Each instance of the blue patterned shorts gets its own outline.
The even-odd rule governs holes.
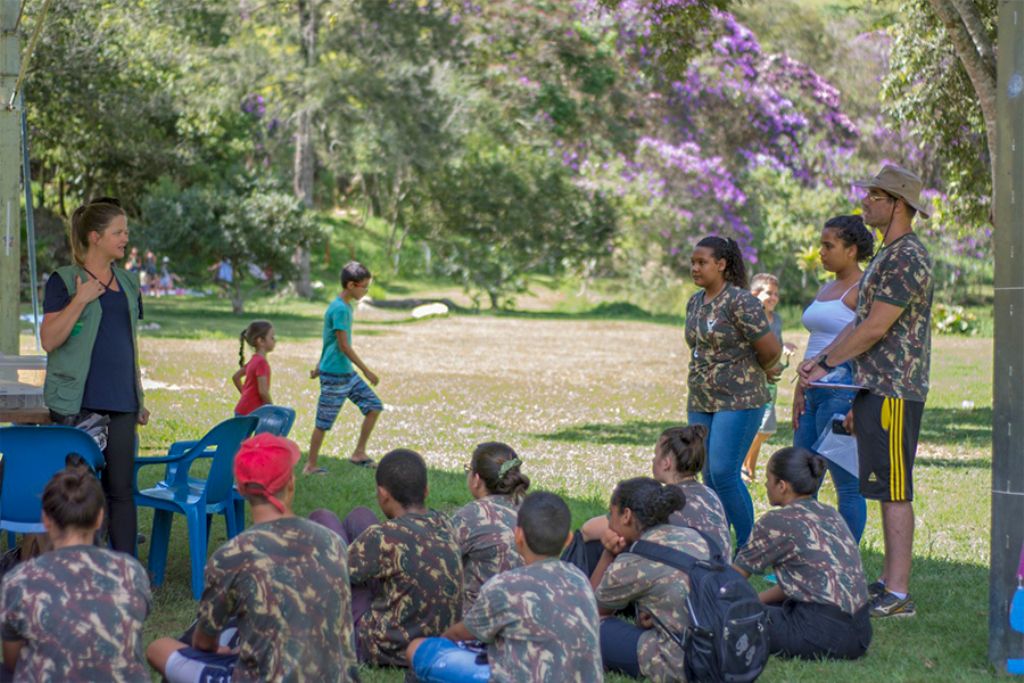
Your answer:
[[[373,411],[383,411],[383,405],[375,392],[357,373],[335,374],[321,372],[319,377],[320,385],[320,394],[317,405],[317,412],[315,426],[319,429],[326,431],[330,430],[340,410],[346,399],[351,400],[361,411],[364,416]]]

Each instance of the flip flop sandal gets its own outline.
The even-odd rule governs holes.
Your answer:
[[[361,460],[354,460],[350,458],[348,462],[355,466],[372,469],[376,469],[376,462],[372,459],[368,458]]]
[[[307,472],[303,471],[305,475],[323,475],[328,473],[328,470],[324,467],[318,467]]]

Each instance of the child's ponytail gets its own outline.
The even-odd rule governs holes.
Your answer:
[[[240,334],[239,366],[244,368],[244,345],[247,343],[255,349],[257,340],[266,337],[271,331],[273,326],[269,321],[263,320],[252,321]]]

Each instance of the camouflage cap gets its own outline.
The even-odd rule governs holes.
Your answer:
[[[283,489],[293,477],[293,468],[302,455],[296,443],[286,438],[264,433],[250,438],[243,442],[234,460],[234,476],[240,492],[244,495],[262,497],[281,512],[284,512],[284,505],[273,495]]]

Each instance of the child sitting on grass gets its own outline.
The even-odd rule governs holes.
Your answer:
[[[103,521],[106,501],[99,481],[88,467],[70,467],[55,474],[42,493],[42,518],[53,550],[19,564],[4,577],[2,592],[2,630],[4,666],[14,670],[14,680],[79,681],[134,681],[149,680],[143,656],[142,625],[152,606],[148,577],[143,567],[130,555],[94,546],[94,538]]]
[[[290,440],[264,433],[244,441],[234,460],[234,474],[238,489],[251,505],[253,525],[217,549],[206,564],[205,587],[198,609],[198,617],[189,643],[173,638],[161,638],[150,644],[146,654],[151,664],[169,683],[205,683],[209,681],[359,681],[354,645],[351,598],[344,543],[334,534],[313,522],[294,515],[295,479],[292,471],[301,456],[297,445]],[[238,650],[228,649],[222,637],[230,627],[237,627]]]
[[[352,540],[348,552],[348,566],[353,589],[353,603],[357,651],[360,662],[376,666],[408,666],[405,655],[408,644],[416,638],[440,635],[460,618],[463,577],[460,550],[446,514],[425,508],[428,492],[427,469],[421,456],[412,450],[398,449],[385,454],[375,472],[377,501],[388,520],[377,525],[374,515],[365,508],[355,508],[342,523],[330,510],[316,510],[310,517]]]
[[[543,492],[527,495],[519,510],[514,534],[516,547],[526,565],[502,573],[490,579],[483,585],[478,599],[461,622],[448,629],[442,638],[417,639],[408,647],[408,658],[419,681],[426,683],[474,681],[526,681],[542,683],[601,683],[603,675],[599,651],[597,606],[587,580],[580,571],[558,559],[569,536],[571,517],[568,507],[557,495]],[[487,644],[487,662],[478,663],[477,653],[451,641],[466,641],[476,639]]]
[[[760,594],[761,601],[768,605],[768,625],[769,647],[772,654],[809,659],[827,658],[856,659],[865,653],[872,637],[868,603],[868,591],[858,547],[846,523],[836,509],[817,501],[814,497],[826,468],[824,459],[803,448],[782,448],[773,454],[766,468],[766,486],[769,502],[778,508],[766,513],[757,521],[748,542],[737,554],[734,566],[744,576],[772,569],[779,583]]]
[[[684,633],[690,624],[687,603],[691,583],[686,572],[627,551],[634,542],[641,539],[683,552],[699,560],[709,558],[712,554],[707,541],[694,529],[668,524],[671,514],[683,508],[687,500],[681,490],[674,486],[665,486],[653,479],[641,477],[620,482],[612,494],[609,507],[609,526],[602,539],[604,550],[591,579],[602,620],[600,631],[600,649],[605,668],[634,677],[644,676],[656,682],[684,681],[684,652],[668,633]],[[637,623],[632,624],[611,615],[632,605],[636,607]]]
[[[452,513],[451,520],[462,556],[464,578],[463,613],[467,612],[475,600],[483,583],[493,576],[521,565],[523,560],[516,550],[514,535],[517,509],[530,484],[530,479],[521,472],[521,460],[512,448],[503,443],[489,442],[477,446],[467,467],[467,485],[475,500]]]
[[[714,539],[725,557],[731,557],[731,535],[723,506],[715,492],[697,480],[697,475],[702,472],[706,458],[705,443],[708,429],[702,425],[668,427],[660,436],[655,446],[651,467],[654,478],[663,484],[675,486],[684,493],[686,502],[683,508],[670,516],[669,521],[674,525],[694,528]],[[589,575],[593,570],[603,550],[600,541],[608,527],[608,516],[604,515],[588,520],[574,537],[573,542],[563,558],[577,565]]]

